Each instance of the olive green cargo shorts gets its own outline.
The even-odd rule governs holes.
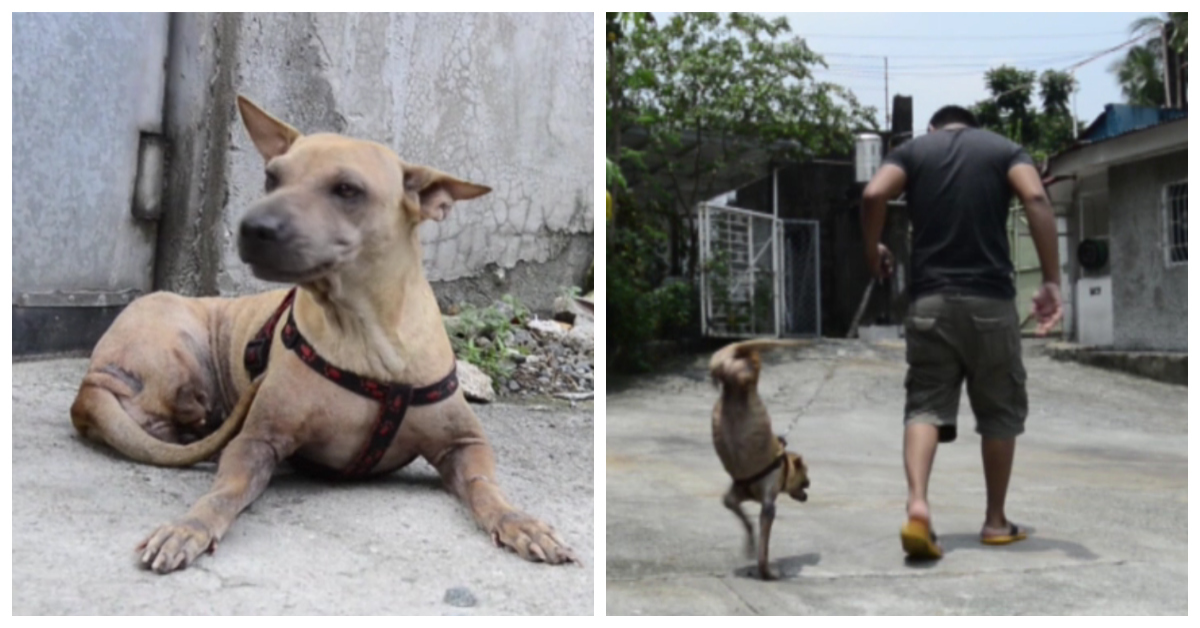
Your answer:
[[[1026,372],[1022,361],[1019,320],[1014,301],[966,295],[934,294],[922,297],[912,303],[905,325],[908,371],[905,382],[906,392],[905,423],[923,423],[938,426],[940,442],[953,442],[957,436],[957,417],[963,380],[967,382],[967,393],[976,421],[976,431],[984,437],[1007,439],[1022,434],[1027,413]]]

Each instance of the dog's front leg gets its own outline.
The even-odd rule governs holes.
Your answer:
[[[553,564],[580,563],[573,552],[558,536],[552,527],[537,519],[516,509],[508,503],[495,479],[495,467],[492,449],[482,438],[470,438],[457,441],[433,461],[445,484],[468,507],[477,523],[490,535],[496,545],[509,548],[528,560]]]
[[[243,433],[229,443],[221,456],[213,488],[190,509],[186,516],[173,523],[161,526],[147,537],[138,547],[141,564],[161,574],[188,567],[203,551],[216,549],[217,542],[222,538],[238,514],[264,491],[277,464],[277,449],[264,438],[257,438]]]
[[[777,577],[770,569],[768,560],[769,550],[769,541],[771,529],[775,515],[775,503],[774,496],[769,495],[763,500],[760,516],[760,538],[758,550],[758,568],[760,576],[763,580],[773,580]]]

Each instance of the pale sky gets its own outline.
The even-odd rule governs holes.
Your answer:
[[[811,49],[823,55],[829,68],[815,73],[820,80],[839,83],[851,89],[863,104],[877,107],[882,128],[885,98],[883,56],[889,57],[889,93],[913,96],[914,130],[922,135],[932,114],[944,104],[969,105],[988,97],[983,78],[987,69],[1007,63],[1023,70],[1064,69],[1095,54],[1129,40],[1129,26],[1136,18],[1157,13],[1147,13],[762,13],[769,17],[787,15],[794,34],[806,38]],[[1088,123],[1102,113],[1105,104],[1123,102],[1115,76],[1107,71],[1109,64],[1124,53],[1119,50],[1078,68],[1077,116]],[[1035,88],[1033,102],[1040,102]]]

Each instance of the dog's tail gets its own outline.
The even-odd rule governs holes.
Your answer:
[[[710,373],[714,386],[718,386],[721,382],[736,378],[737,373],[746,369],[738,369],[738,361],[747,361],[743,363],[756,375],[761,365],[759,358],[759,352],[780,348],[796,347],[812,345],[810,341],[793,339],[787,340],[768,338],[758,338],[731,344],[726,346],[714,353],[710,362]]]
[[[186,467],[212,458],[240,431],[262,380],[262,375],[253,381],[237,402],[230,415],[218,429],[201,440],[185,445],[164,442],[147,433],[128,413],[112,392],[98,382],[91,382],[86,378],[71,409],[72,422],[78,431],[85,437],[106,443],[135,461],[166,467]]]

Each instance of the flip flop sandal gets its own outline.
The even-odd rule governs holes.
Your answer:
[[[933,560],[940,559],[943,554],[942,548],[937,543],[937,535],[932,531],[928,522],[917,519],[911,519],[901,528],[901,539],[903,550],[909,558],[917,560]]]
[[[981,537],[981,543],[988,545],[1007,545],[1027,538],[1027,532],[1019,527],[1015,524],[1009,522],[1009,530],[1008,534],[989,537]]]

